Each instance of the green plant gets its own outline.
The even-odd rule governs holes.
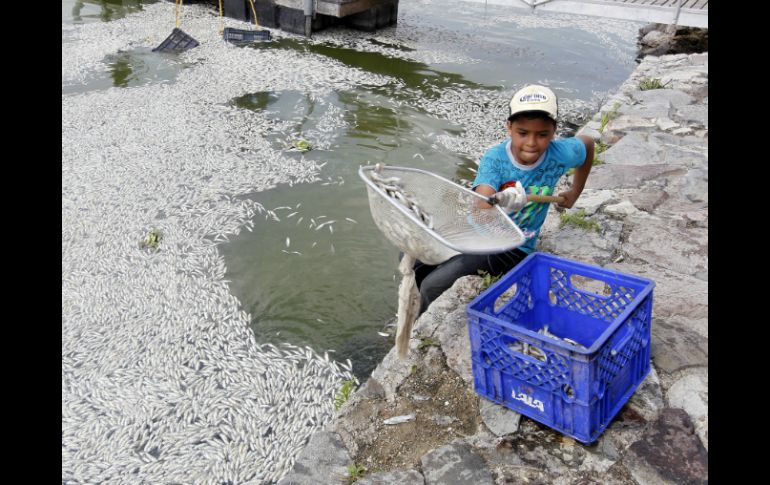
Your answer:
[[[587,215],[584,209],[579,210],[571,213],[562,212],[560,216],[560,227],[563,227],[568,224],[588,230],[593,230],[600,233],[601,228],[596,221],[586,218]]]
[[[411,374],[416,374],[418,368],[416,364],[411,366],[411,371],[410,369]]]
[[[440,341],[430,338],[423,338],[418,345],[417,348],[421,350],[422,349],[426,347],[433,346],[440,347]]]
[[[602,153],[608,149],[609,145],[600,141],[595,143],[594,154],[593,166],[603,165],[604,161],[597,156]]]
[[[354,388],[356,384],[356,380],[345,380],[340,389],[337,391],[334,402],[336,410],[339,410],[342,405],[347,401],[351,392]]]
[[[595,145],[595,153],[598,154],[605,152],[609,147],[609,144],[603,143],[605,142],[598,141]]]
[[[143,248],[148,248],[156,250],[161,239],[161,235],[160,231],[156,229],[152,229],[142,241],[141,246]]]
[[[601,117],[601,123],[600,127],[598,131],[602,133],[607,124],[613,119],[617,118],[620,114],[618,111],[620,106],[620,102],[615,102],[613,107],[610,111],[602,112]]]
[[[499,280],[503,276],[501,275],[493,276],[484,270],[477,270],[477,273],[481,276],[482,280],[482,289],[486,289]]]
[[[366,470],[363,466],[355,464],[347,466],[347,483],[351,484],[364,476]]]
[[[665,84],[661,82],[661,79],[657,78],[646,78],[639,82],[639,89],[643,91],[645,90],[664,89],[668,85],[670,81]]]

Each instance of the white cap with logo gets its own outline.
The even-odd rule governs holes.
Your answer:
[[[549,88],[538,85],[528,85],[515,93],[510,102],[510,116],[521,112],[530,111],[542,111],[548,114],[553,120],[557,120],[557,101],[556,96]]]

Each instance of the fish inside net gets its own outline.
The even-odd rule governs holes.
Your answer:
[[[359,174],[366,184],[370,208],[374,222],[388,240],[404,253],[399,269],[403,276],[399,291],[399,304],[396,346],[400,356],[405,357],[413,323],[419,303],[419,294],[416,289],[413,271],[414,261],[419,260],[425,264],[437,265],[460,253],[471,254],[487,254],[507,251],[524,243],[525,238],[521,230],[499,206],[481,207],[487,198],[440,176],[417,168],[378,165],[361,167]]]

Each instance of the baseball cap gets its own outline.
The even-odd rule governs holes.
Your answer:
[[[530,111],[542,111],[555,121],[557,120],[557,101],[556,96],[549,88],[538,85],[528,85],[515,93],[510,102],[510,116],[521,112]]]

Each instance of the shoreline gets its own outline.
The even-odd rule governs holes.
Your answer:
[[[586,479],[616,484],[707,483],[708,468],[708,53],[647,57],[580,131],[607,146],[599,156],[576,207],[563,212],[596,222],[598,231],[575,225],[560,226],[561,215],[553,208],[543,228],[537,250],[652,279],[656,284],[652,324],[652,368],[649,375],[594,445],[582,444],[526,417],[479,397],[474,393],[465,307],[481,290],[481,277],[460,278],[452,288],[439,297],[415,324],[407,360],[399,361],[393,348],[364,384],[352,394],[331,422],[312,437],[281,485],[321,483],[334,477],[345,477],[352,464],[370,470],[355,483],[455,483],[461,476],[466,483],[490,484],[525,479],[564,484]],[[658,78],[667,89],[640,90],[640,82]],[[384,424],[385,419],[412,414],[414,420],[394,425]],[[673,436],[677,446],[663,446]],[[656,243],[669,240],[666,248]]]

